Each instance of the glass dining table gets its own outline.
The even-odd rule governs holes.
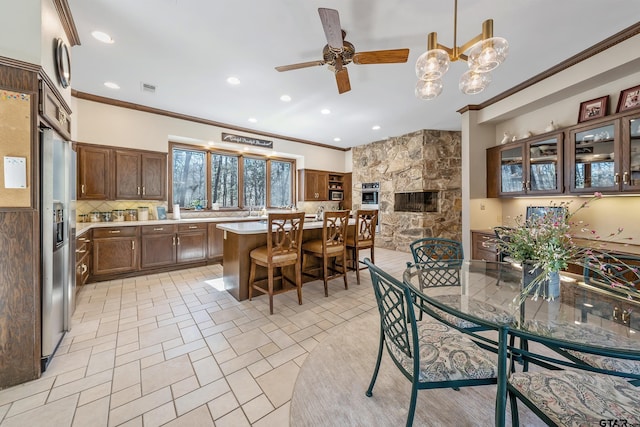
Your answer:
[[[507,372],[514,367],[509,364],[515,340],[509,338],[511,334],[519,331],[554,339],[558,342],[586,347],[617,348],[623,351],[640,351],[640,334],[633,311],[629,306],[637,304],[640,312],[640,303],[617,295],[605,295],[582,282],[580,277],[562,276],[560,297],[552,300],[523,294],[522,289],[523,274],[522,267],[516,264],[469,260],[452,260],[438,265],[425,265],[417,264],[409,266],[404,273],[404,282],[418,297],[417,307],[424,303],[430,307],[428,311],[432,316],[450,322],[452,317],[458,316],[462,323],[457,325],[463,332],[492,329],[497,332],[495,340],[495,350],[498,355],[498,382],[495,413],[497,427],[505,424],[507,395],[506,390]],[[445,274],[457,276],[457,284],[453,286],[432,286],[438,281],[430,280],[432,274]],[[521,339],[517,345],[521,348],[528,344]]]

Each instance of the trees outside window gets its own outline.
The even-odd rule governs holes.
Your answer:
[[[172,182],[170,200],[184,208],[199,207],[210,208],[212,203],[217,203],[220,208],[269,207],[292,206],[294,199],[293,193],[295,164],[295,160],[276,159],[255,155],[247,156],[235,153],[202,149],[194,149],[178,144],[170,144],[172,172]]]
[[[239,203],[238,195],[239,193],[238,170],[238,156],[212,153],[211,158],[212,181],[211,186],[212,192],[211,203],[217,203],[222,207],[229,208],[238,207]]]

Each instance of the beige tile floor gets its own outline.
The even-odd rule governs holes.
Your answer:
[[[0,427],[23,426],[215,426],[288,426],[291,400],[297,375],[309,352],[338,326],[376,307],[368,271],[361,272],[361,286],[356,285],[355,272],[349,272],[349,289],[345,290],[341,279],[330,281],[329,297],[324,297],[322,281],[308,282],[303,288],[303,305],[298,306],[295,291],[275,296],[274,315],[270,316],[266,295],[240,303],[224,290],[220,264],[178,271],[86,285],[79,291],[71,331],[67,333],[49,367],[40,379],[0,391]],[[410,254],[376,248],[376,263],[400,279]]]

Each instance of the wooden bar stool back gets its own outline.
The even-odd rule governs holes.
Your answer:
[[[346,243],[347,249],[351,256],[350,269],[356,271],[357,284],[360,284],[359,270],[368,268],[362,262],[363,267],[360,266],[360,258],[359,251],[369,249],[371,262],[375,263],[374,251],[375,241],[375,235],[378,218],[378,210],[356,210],[356,222],[353,235],[348,234]]]
[[[273,315],[273,295],[291,290],[297,289],[298,297],[298,303],[302,305],[302,290],[301,253],[304,218],[304,212],[290,213],[269,214],[267,224],[267,245],[255,249],[250,252],[251,264],[249,280],[249,301],[253,295],[253,289],[269,295],[269,313]],[[267,279],[255,280],[257,265],[267,268]],[[282,268],[287,266],[294,266],[295,274],[295,280],[286,277]],[[274,290],[274,284],[275,280],[281,280],[282,289]],[[274,275],[278,268],[280,268],[280,275]],[[295,286],[290,288],[287,283]]]
[[[302,245],[303,259],[303,272],[307,275],[320,278],[319,274],[314,275],[311,271],[321,270],[324,284],[325,296],[328,296],[328,281],[339,277],[343,277],[345,289],[348,289],[348,284],[346,272],[347,269],[346,264],[347,259],[346,254],[346,234],[349,217],[349,211],[330,211],[324,212],[322,235],[322,239],[317,239],[306,242]],[[319,267],[314,267],[310,269],[305,269],[309,256],[321,259],[323,264]],[[336,258],[341,258],[340,270],[336,262]]]

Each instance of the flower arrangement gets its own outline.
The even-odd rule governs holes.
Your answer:
[[[504,234],[495,240],[496,245],[500,251],[509,254],[510,258],[519,263],[531,265],[531,271],[539,272],[535,278],[523,288],[520,298],[521,303],[531,292],[536,300],[540,296],[543,283],[572,264],[583,265],[595,272],[594,276],[613,287],[628,291],[627,297],[640,296],[633,283],[640,281],[639,267],[606,252],[607,241],[631,240],[620,236],[624,229],[620,228],[603,238],[582,221],[573,220],[576,213],[589,207],[590,203],[601,198],[603,194],[596,192],[591,198],[585,201],[572,213],[569,209],[571,202],[552,203],[553,210],[543,215],[535,216],[525,220],[521,215],[515,218],[515,226],[504,229]],[[574,240],[578,235],[587,236],[594,242],[590,248],[576,244]]]

